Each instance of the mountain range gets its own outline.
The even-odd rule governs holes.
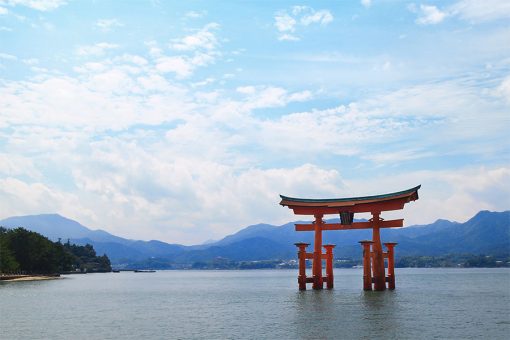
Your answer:
[[[12,217],[0,221],[0,225],[8,228],[21,227],[37,232],[53,240],[60,239],[81,245],[89,243],[93,245],[98,254],[106,253],[114,265],[127,265],[142,261],[162,261],[166,263],[186,264],[211,261],[216,258],[221,257],[236,261],[250,261],[280,259],[294,259],[296,255],[295,242],[313,243],[313,232],[295,232],[294,221],[280,226],[261,224],[249,226],[218,241],[194,246],[187,246],[154,240],[149,241],[131,240],[116,236],[102,230],[92,230],[75,221],[56,214],[44,214]],[[411,226],[404,228],[381,230],[382,242],[398,242],[396,257],[413,255],[432,256],[451,254],[462,254],[510,255],[510,211],[499,212],[481,211],[467,221],[462,223],[440,219],[431,224]],[[335,257],[361,258],[361,249],[358,241],[371,238],[371,230],[351,230],[347,231],[324,231],[322,242],[336,244]],[[338,220],[328,220],[329,223]]]

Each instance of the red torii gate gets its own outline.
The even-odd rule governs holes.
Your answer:
[[[380,236],[380,228],[394,228],[403,227],[403,219],[391,220],[385,220],[380,217],[381,211],[402,210],[405,204],[418,199],[420,185],[411,189],[394,193],[372,196],[348,198],[326,199],[307,199],[287,197],[282,195],[280,205],[285,206],[293,210],[295,215],[312,215],[316,219],[310,224],[295,224],[295,231],[315,231],[313,254],[306,252],[307,243],[297,243],[299,262],[299,272],[298,281],[300,290],[306,290],[306,283],[312,283],[312,289],[322,289],[325,280],[328,289],[333,288],[333,249],[336,245],[322,245],[322,230],[331,230],[372,229],[373,234],[372,240],[359,241],[363,248],[363,266],[364,270],[363,281],[364,290],[372,290],[372,283],[374,289],[380,291],[386,289],[386,281],[389,289],[395,289],[394,262],[394,247],[396,243],[383,243],[387,248],[387,252],[383,252]],[[354,213],[363,213],[368,212],[372,214],[372,218],[366,222],[353,222]],[[340,214],[340,223],[325,223],[322,218],[330,214]],[[312,277],[306,277],[306,259],[312,259]],[[388,276],[385,275],[384,257],[388,259]],[[322,260],[326,260],[326,277],[322,272]],[[324,246],[326,253],[321,253]]]

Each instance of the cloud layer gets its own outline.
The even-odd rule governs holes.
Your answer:
[[[303,29],[312,24],[327,25],[333,21],[333,16],[329,10],[321,9],[323,10],[316,10],[307,6],[293,6],[291,10],[284,10],[278,11],[274,17],[275,22],[274,25],[279,33],[278,40],[283,41],[296,41],[300,40],[299,36],[295,33],[299,30]]]

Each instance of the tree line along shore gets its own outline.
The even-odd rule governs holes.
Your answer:
[[[72,244],[68,240],[65,244],[59,240],[54,242],[38,233],[21,228],[9,229],[0,226],[0,279],[4,280],[29,278],[34,279],[52,278],[67,273],[104,272],[109,272],[112,270],[109,258],[105,255],[97,256],[93,247],[88,244],[84,246]]]

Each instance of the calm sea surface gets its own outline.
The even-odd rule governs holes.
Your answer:
[[[450,339],[510,339],[510,269],[396,269],[397,287],[396,291],[362,292],[362,271],[357,269],[335,270],[335,290],[298,292],[296,278],[297,270],[207,271],[161,271],[154,273],[117,273],[76,275],[50,281],[0,283],[0,339],[172,339],[202,338],[209,339],[355,339],[359,338]]]

